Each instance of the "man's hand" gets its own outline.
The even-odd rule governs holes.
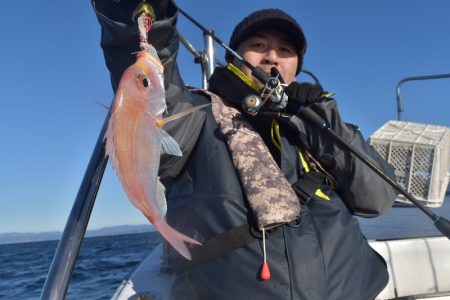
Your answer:
[[[319,102],[325,99],[325,92],[320,84],[303,83],[293,82],[284,90],[288,97],[287,112],[293,114],[297,114],[300,107],[309,105],[316,102]]]

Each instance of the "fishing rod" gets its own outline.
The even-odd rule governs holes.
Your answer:
[[[320,116],[308,106],[301,106],[296,115],[292,115],[280,112],[276,112],[264,111],[263,114],[287,120],[293,124],[298,124],[300,120],[299,117],[324,131],[336,140],[350,152],[358,158],[384,180],[410,201],[414,205],[429,217],[433,222],[436,228],[445,236],[450,239],[450,221],[436,214],[413,196],[398,183],[385,174],[378,166],[373,163],[358,150],[348,143],[331,129],[329,124]]]
[[[344,140],[332,130],[328,124],[317,113],[307,106],[302,106],[299,110],[297,114],[312,124],[320,128],[326,132],[369,167],[383,179],[400,193],[403,195],[431,219],[432,219],[436,228],[445,236],[450,239],[450,222],[446,219],[437,215],[413,196],[398,183],[389,177],[377,166],[373,163],[355,148]],[[294,124],[296,116],[287,116]]]
[[[450,221],[436,214],[419,201],[398,183],[385,174],[380,168],[373,163],[355,148],[349,144],[333,131],[327,123],[316,113],[310,107],[303,107],[297,112],[300,117],[325,131],[333,138],[341,144],[349,151],[357,157],[383,179],[400,193],[406,197],[410,202],[418,208],[430,218],[438,230],[445,236],[450,239]],[[269,76],[260,68],[252,65],[215,35],[213,31],[206,28],[183,10],[177,6],[179,12],[183,15],[199,28],[206,34],[210,35],[216,42],[232,54],[237,59],[251,70],[254,77],[270,89],[283,89],[282,93],[283,95],[284,89],[278,76]],[[289,118],[291,122],[295,122],[296,115],[291,116],[278,112],[269,112],[267,113],[280,117],[285,117]],[[313,78],[317,81],[319,80],[314,77]]]

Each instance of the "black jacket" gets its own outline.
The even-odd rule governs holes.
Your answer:
[[[218,258],[178,273],[172,292],[172,299],[373,299],[383,288],[389,279],[384,260],[371,249],[361,232],[357,221],[351,214],[375,216],[387,210],[395,200],[395,192],[381,179],[353,156],[306,124],[300,123],[296,133],[311,153],[328,166],[328,171],[337,181],[338,187],[336,191],[329,189],[323,190],[332,200],[327,200],[314,196],[302,208],[300,217],[301,225],[287,224],[272,232],[266,241],[267,257],[271,272],[271,280],[265,281],[259,280],[259,271],[262,261],[261,239],[256,239]],[[183,158],[162,157],[160,175],[167,189],[168,203],[168,223],[179,231],[200,241],[205,242],[222,233],[244,224],[252,224],[253,220],[225,142],[211,113],[211,107],[170,124],[166,130],[179,142],[183,152]],[[93,2],[102,30],[102,44],[107,65],[111,73],[113,88],[116,89],[121,75],[125,68],[134,62],[133,52],[139,51],[137,29],[128,19],[136,5],[137,1],[123,1],[118,3],[105,0]],[[165,1],[157,1],[154,5],[158,20],[150,33],[150,39],[156,47],[165,68],[165,79],[169,112],[173,113],[189,107],[209,102],[208,97],[188,91],[181,80],[176,63],[178,40],[175,29],[176,19],[176,9]],[[392,175],[392,170],[363,139],[356,127],[347,125],[340,120],[334,100],[315,105],[314,109],[327,118],[331,125],[343,138],[368,156],[385,171]],[[173,252],[171,261],[176,265],[180,258]]]

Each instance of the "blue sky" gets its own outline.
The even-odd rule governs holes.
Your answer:
[[[95,102],[110,103],[113,95],[100,46],[100,29],[89,1],[44,1],[23,1],[19,7],[14,1],[2,1],[0,5],[0,67],[1,104],[0,115],[0,232],[36,232],[63,229],[107,112]],[[343,117],[349,122],[358,124],[366,138],[388,120],[397,119],[395,92],[396,82],[405,77],[412,76],[450,73],[450,0],[380,0],[376,1],[358,0],[302,0],[252,1],[248,0],[210,1],[196,1],[178,0],[178,4],[207,28],[212,28],[222,40],[227,41],[235,24],[253,10],[260,8],[275,7],[282,8],[296,18],[304,29],[309,44],[304,66],[319,77],[325,89],[335,92]],[[448,90],[450,79],[406,83],[402,89],[405,109],[404,120],[408,121],[450,126],[450,98]],[[146,220],[127,200],[110,165],[108,165],[94,208],[89,228],[128,224],[146,224]],[[185,82],[196,87],[200,85],[200,67],[193,64],[193,57],[183,48],[180,52],[179,62]],[[202,33],[181,15],[178,28],[198,49],[202,49]],[[218,57],[222,59],[224,50],[216,47]],[[299,80],[310,80],[302,75]]]

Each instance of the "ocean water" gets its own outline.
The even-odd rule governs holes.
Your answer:
[[[110,299],[119,285],[149,253],[156,246],[162,241],[158,232],[148,232],[144,233],[86,238],[83,242],[69,287],[66,299]],[[51,263],[59,241],[46,241],[44,242],[35,242],[0,245],[0,299],[39,299]]]
[[[435,226],[432,220],[420,210],[414,206],[410,205],[406,206],[403,204],[395,205],[386,213],[375,218],[357,218],[363,232],[368,239],[376,239],[378,240],[403,238],[435,236],[442,235]],[[437,208],[429,208],[433,213],[450,221],[450,194],[446,194],[442,206]]]
[[[160,233],[154,232],[87,238],[83,242],[66,299],[109,299],[123,280],[128,278],[130,273],[161,241]],[[0,245],[0,299],[39,299],[58,241],[24,243]],[[426,215],[416,208],[394,206],[388,213],[376,218],[358,218],[361,228],[368,239],[387,239],[407,237],[420,237],[441,235]],[[447,195],[443,206],[432,210],[440,216],[450,219],[450,196]]]

